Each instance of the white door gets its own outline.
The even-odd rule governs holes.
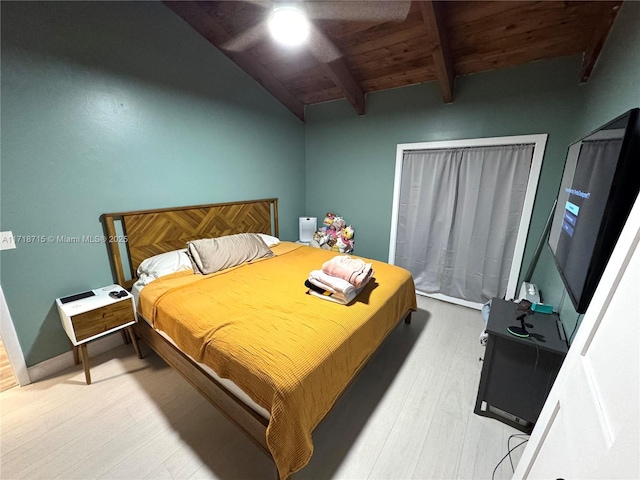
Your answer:
[[[513,478],[578,479],[636,479],[640,478],[640,263],[640,198],[638,198],[610,260],[574,341],[547,400],[516,470]]]

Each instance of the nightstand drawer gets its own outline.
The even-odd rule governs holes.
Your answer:
[[[128,299],[102,307],[71,317],[74,332],[78,342],[99,334],[124,324],[134,321],[134,314],[131,300]]]

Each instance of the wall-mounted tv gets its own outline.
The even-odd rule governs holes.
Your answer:
[[[584,313],[588,306],[640,189],[640,136],[639,107],[629,111],[573,144],[569,148],[548,242],[568,294],[577,312]]]

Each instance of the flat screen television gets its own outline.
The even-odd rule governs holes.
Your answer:
[[[640,137],[639,108],[635,108],[608,123],[569,147],[562,180],[548,240],[555,262],[568,294],[577,312],[585,313],[640,189]]]

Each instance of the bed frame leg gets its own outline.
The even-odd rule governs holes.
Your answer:
[[[412,312],[409,312],[405,318],[404,321],[405,324],[410,324],[411,322],[411,320]]]

